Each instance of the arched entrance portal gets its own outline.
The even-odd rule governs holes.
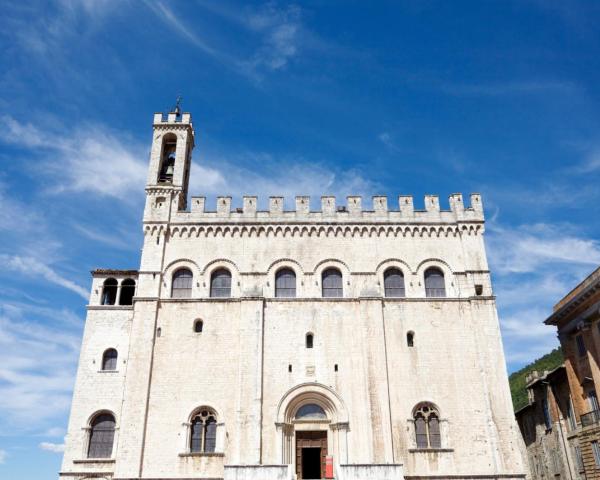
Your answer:
[[[325,478],[325,460],[327,456],[333,457],[334,464],[347,463],[347,443],[346,438],[348,427],[348,418],[346,409],[339,395],[329,387],[315,383],[297,385],[286,393],[279,404],[276,424],[281,451],[281,460],[283,464],[292,464],[298,479],[314,479]]]

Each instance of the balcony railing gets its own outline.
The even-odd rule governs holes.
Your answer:
[[[600,423],[600,410],[594,410],[582,415],[581,416],[581,423],[582,427],[584,427],[595,424]]]

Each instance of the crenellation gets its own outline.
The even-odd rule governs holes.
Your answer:
[[[456,193],[449,196],[449,203],[451,211],[455,213],[458,218],[462,218],[464,215],[464,206],[462,194]]]
[[[171,222],[198,222],[217,221],[224,218],[228,221],[243,222],[251,218],[257,221],[268,223],[273,222],[291,222],[297,220],[321,221],[345,223],[355,222],[358,217],[365,220],[374,219],[381,222],[400,223],[440,223],[445,224],[461,222],[484,222],[482,199],[479,194],[471,194],[471,207],[465,208],[462,194],[457,193],[449,196],[449,210],[441,209],[438,195],[425,195],[423,210],[415,210],[412,196],[402,195],[398,197],[399,209],[389,209],[387,196],[372,196],[373,210],[364,210],[361,196],[346,196],[346,205],[337,206],[335,196],[321,196],[321,210],[310,211],[310,196],[295,196],[295,210],[284,210],[285,200],[283,196],[269,196],[269,209],[265,210],[258,210],[259,197],[255,196],[243,196],[242,206],[232,210],[232,200],[230,196],[217,196],[216,201],[216,209],[207,208],[205,197],[192,196],[191,211],[185,211],[174,206]],[[169,190],[156,190],[156,194],[161,194],[147,211],[145,220],[149,223],[166,220],[166,216],[160,212],[166,197],[162,197]],[[150,195],[155,192],[147,189]]]
[[[483,217],[484,212],[483,211],[483,204],[480,193],[473,193],[470,195],[471,209],[471,210],[479,214]]]
[[[307,215],[310,211],[310,196],[296,196],[295,198],[296,212],[297,215]]]
[[[399,198],[399,206],[402,218],[414,218],[414,205],[413,196],[401,195]]]
[[[440,212],[439,196],[435,195],[425,195],[425,200],[424,202],[426,211],[431,214],[439,214]]]
[[[205,213],[205,209],[206,197],[202,196],[193,196],[191,200],[191,212],[194,213]]]
[[[244,196],[243,199],[243,213],[248,216],[255,216],[257,211],[257,202],[258,200],[256,196]]]
[[[362,212],[362,196],[347,196],[347,209],[351,216],[359,216]]]
[[[332,216],[336,214],[336,200],[335,196],[321,196],[321,213],[325,216]]]
[[[217,216],[225,217],[226,216],[230,216],[231,212],[231,196],[218,196],[217,199]]]
[[[270,197],[269,198],[269,213],[272,215],[280,215],[283,213],[284,201],[284,197],[280,196],[272,196]]]
[[[388,213],[388,209],[387,198],[386,196],[373,196],[372,198],[373,210],[374,211],[376,215],[384,215]]]

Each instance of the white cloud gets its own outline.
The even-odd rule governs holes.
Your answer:
[[[6,451],[7,450],[0,449],[0,464],[4,464],[8,455]]]
[[[278,70],[284,68],[298,53],[300,45],[301,21],[301,11],[299,7],[291,5],[284,9],[278,9],[273,3],[267,3],[261,10],[251,13],[248,17],[248,26],[254,30],[263,33],[263,43],[250,62],[253,67],[265,66],[271,70]]]
[[[62,310],[41,312],[36,305],[30,310],[24,305],[16,309],[2,302],[0,306],[0,349],[4,359],[0,367],[0,411],[6,412],[0,419],[0,436],[18,431],[42,434],[54,428],[57,422],[64,422],[64,416],[69,408],[81,338],[81,323],[77,326],[68,326],[61,322]],[[37,422],[30,422],[33,417]]]
[[[307,162],[302,159],[287,158],[278,160],[265,153],[248,153],[240,155],[231,155],[229,160],[224,160],[219,157],[213,157],[208,161],[192,165],[190,190],[192,194],[221,195],[233,195],[233,203],[241,201],[242,195],[259,195],[259,203],[265,208],[269,195],[286,197],[286,202],[293,202],[296,195],[311,195],[315,201],[322,195],[337,195],[339,204],[345,203],[345,195],[368,195],[379,189],[379,185],[364,177],[360,172],[352,170],[337,172],[316,163]],[[260,164],[260,172],[249,167],[254,164]],[[213,164],[220,168],[208,166]]]
[[[32,150],[46,155],[41,164],[36,164],[36,170],[51,176],[55,181],[53,191],[91,192],[124,200],[131,200],[131,190],[136,188],[142,193],[147,169],[143,148],[131,140],[118,137],[101,126],[83,127],[75,130],[67,137],[52,131],[40,129],[30,123],[22,123],[7,115],[0,117],[0,139],[5,143],[28,147]]]
[[[49,451],[55,453],[63,453],[65,449],[65,443],[59,444],[48,442],[42,442],[38,445],[42,450]]]
[[[76,293],[87,300],[89,296],[89,292],[84,288],[67,278],[61,275],[38,259],[31,257],[25,257],[14,255],[0,254],[0,266],[5,270],[16,272],[32,278],[37,278],[41,277],[49,282],[60,286]]]
[[[170,8],[162,2],[153,0],[151,1],[145,1],[146,5],[163,21],[171,27],[173,31],[177,33],[186,39],[206,53],[217,58],[222,54],[214,48],[210,46],[204,41],[192,30],[186,26],[182,20],[178,18]]]
[[[571,234],[563,227],[541,223],[533,225],[509,229],[493,225],[488,226],[489,233],[487,239],[489,250],[490,262],[494,264],[495,271],[499,273],[518,272],[516,273],[532,272],[544,264],[571,263],[591,266],[600,264],[600,245],[596,240],[577,237]]]

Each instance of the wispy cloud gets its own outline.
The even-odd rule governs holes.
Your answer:
[[[272,3],[268,3],[261,9],[248,15],[248,26],[263,35],[262,44],[248,64],[254,69],[263,66],[271,70],[278,70],[286,67],[290,60],[297,55],[300,49],[301,17],[301,9],[293,4],[281,10]]]
[[[39,445],[40,449],[47,451],[49,451],[55,453],[63,453],[65,449],[65,444],[63,443],[60,444],[48,442],[41,442]]]
[[[592,266],[600,264],[600,244],[596,240],[577,237],[565,232],[565,227],[541,223],[512,229],[490,225],[489,230],[488,241],[490,260],[495,266],[498,273],[516,272],[521,273],[535,271],[540,265],[552,263],[567,263]]]
[[[246,37],[244,44],[245,49],[235,49],[221,45],[215,40],[210,39],[204,29],[191,27],[164,2],[145,0],[145,4],[155,13],[157,17],[177,34],[204,53],[215,59],[228,68],[255,81],[261,81],[264,72],[284,69],[300,52],[301,38],[305,32],[301,20],[301,8],[295,5],[279,7],[273,2],[269,2],[258,8],[251,7],[238,11],[221,4],[214,5],[203,2],[199,2],[205,9],[241,29],[238,33]],[[252,52],[249,56],[245,51],[249,47]],[[204,37],[196,32],[202,29]]]
[[[118,198],[127,201],[131,201],[131,189],[136,188],[142,191],[148,164],[144,160],[144,149],[130,138],[124,139],[98,125],[77,128],[69,138],[47,129],[42,129],[30,123],[21,122],[8,115],[0,116],[0,141],[37,152],[44,157],[41,164],[36,164],[36,170],[40,170],[58,180],[53,186],[53,191],[93,192],[99,194]]]
[[[6,451],[7,450],[0,449],[0,464],[4,464],[8,455]]]
[[[0,419],[0,435],[18,431],[43,434],[53,428],[57,421],[63,422],[70,403],[76,365],[79,349],[82,324],[75,327],[68,327],[58,322],[62,314],[60,310],[41,313],[37,310],[29,311],[25,306],[15,309],[1,301],[0,306],[0,349],[3,353],[3,361],[0,367],[0,410],[6,413]],[[31,422],[31,418],[36,418],[36,422]]]
[[[544,325],[543,321],[550,315],[553,305],[600,263],[600,245],[597,241],[578,234],[574,227],[567,224],[557,225],[544,223],[511,227],[499,225],[496,220],[489,222],[486,238],[491,271],[494,275],[494,285],[500,313],[500,322],[508,363],[521,365],[546,353],[558,345],[555,328]]]
[[[255,194],[260,196],[259,201],[264,206],[268,200],[269,195],[284,195],[289,203],[297,195],[310,195],[314,199],[326,194],[339,196],[341,202],[345,201],[345,196],[351,194],[368,195],[380,190],[380,186],[356,170],[335,171],[319,163],[309,162],[301,158],[277,158],[267,153],[245,152],[247,153],[230,154],[226,157],[214,156],[209,155],[205,161],[199,164],[193,164],[190,179],[192,193],[201,192],[210,195],[230,194],[235,197],[234,201],[240,201],[243,194]],[[260,170],[251,167],[255,164],[260,164]]]
[[[203,40],[177,16],[164,2],[158,1],[144,0],[144,3],[163,21],[175,32],[190,42],[205,53],[217,58],[221,58],[225,55],[218,50],[210,46]]]
[[[10,271],[17,272],[32,279],[37,279],[42,278],[49,282],[60,286],[76,293],[85,299],[89,298],[89,292],[84,288],[67,278],[61,275],[48,265],[45,264],[38,259],[31,257],[24,257],[16,255],[0,254],[0,265],[4,271]]]
[[[377,139],[390,151],[394,153],[399,153],[402,149],[393,141],[392,136],[389,132],[385,131],[377,135]]]

